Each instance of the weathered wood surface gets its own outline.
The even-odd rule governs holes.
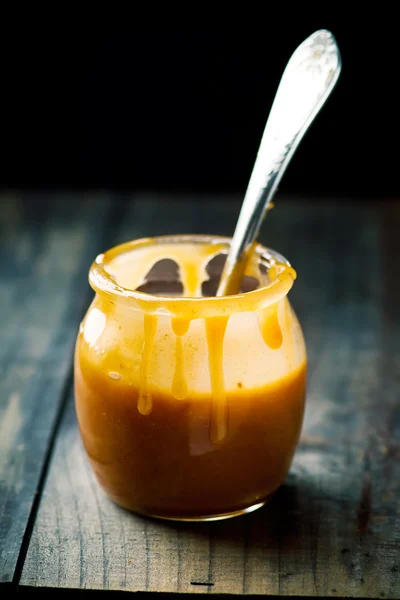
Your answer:
[[[300,274],[291,296],[305,331],[309,356],[308,402],[303,437],[287,482],[264,509],[242,518],[211,524],[178,524],[158,522],[134,516],[112,504],[98,487],[86,460],[77,429],[71,392],[56,438],[42,495],[20,580],[20,592],[31,593],[35,587],[47,588],[125,590],[156,592],[256,594],[321,597],[332,596],[400,598],[400,326],[400,288],[397,271],[399,257],[400,206],[393,205],[360,205],[310,204],[297,200],[293,203],[282,199],[268,219],[263,240],[287,256]],[[203,203],[151,197],[128,202],[118,225],[103,238],[104,248],[133,237],[175,232],[200,232],[231,233],[236,218],[238,203],[203,199]],[[81,290],[76,301],[85,299],[86,290]],[[80,265],[86,261],[82,255],[77,258]]]
[[[37,196],[24,201],[23,197],[10,194],[0,197],[0,317],[1,321],[0,346],[0,582],[6,583],[13,580],[24,534],[37,492],[40,487],[40,480],[71,365],[71,355],[78,321],[84,309],[87,285],[87,266],[102,242],[102,235],[108,202],[104,199],[83,199],[80,205],[66,197],[59,197],[57,202]]]

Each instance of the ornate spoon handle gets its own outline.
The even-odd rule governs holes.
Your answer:
[[[299,46],[291,57],[282,76],[267,122],[242,206],[230,249],[220,281],[217,296],[228,295],[239,292],[248,254],[252,244],[257,237],[267,208],[272,199],[283,174],[302,138],[334,87],[341,70],[341,57],[334,37],[328,30],[321,30],[314,33]]]

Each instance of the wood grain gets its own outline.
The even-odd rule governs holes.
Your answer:
[[[24,201],[23,196],[1,196],[0,209],[0,296],[1,318],[0,373],[1,384],[0,393],[0,582],[9,582],[13,579],[23,537],[38,488],[50,441],[62,399],[71,362],[71,356],[77,325],[87,300],[87,294],[80,293],[81,288],[86,289],[87,268],[102,239],[103,223],[108,204],[104,199],[83,198],[81,205],[64,196],[54,203],[40,196]]]
[[[302,440],[287,481],[264,509],[242,518],[211,524],[175,524],[149,520],[130,514],[111,503],[97,485],[84,454],[77,429],[72,394],[60,428],[20,582],[26,592],[34,587],[157,592],[325,597],[400,598],[400,519],[398,498],[400,491],[399,362],[399,283],[393,270],[400,222],[400,209],[394,205],[363,207],[349,203],[338,211],[334,203],[321,205],[283,201],[268,218],[264,240],[288,257],[300,274],[291,296],[305,331],[310,362],[307,410]],[[159,202],[156,197],[130,203],[120,227],[113,232],[116,240],[175,231],[229,233],[236,218],[237,204],[204,199],[202,203]]]

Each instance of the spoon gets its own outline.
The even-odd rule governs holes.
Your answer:
[[[218,287],[217,296],[231,295],[239,292],[246,265],[254,243],[259,233],[261,225],[281,178],[302,138],[335,86],[341,70],[341,56],[334,37],[328,30],[319,30],[306,39],[295,51],[289,61],[283,74],[267,121],[231,244]]]

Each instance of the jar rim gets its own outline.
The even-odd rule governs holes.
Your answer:
[[[213,297],[156,296],[142,291],[133,290],[120,285],[106,269],[107,264],[111,263],[117,257],[145,246],[170,243],[193,243],[218,245],[215,255],[228,253],[231,241],[230,237],[196,234],[177,234],[143,238],[121,243],[98,255],[90,267],[89,276],[89,282],[94,291],[106,296],[113,302],[121,302],[135,309],[154,314],[170,314],[174,316],[179,316],[186,311],[193,318],[216,316],[226,316],[239,312],[252,312],[277,302],[289,292],[297,276],[295,271],[287,259],[277,252],[257,243],[254,249],[260,260],[268,261],[272,264],[279,265],[279,271],[275,279],[265,286],[261,286],[254,290],[229,296]],[[226,249],[221,249],[221,245],[226,245]]]

